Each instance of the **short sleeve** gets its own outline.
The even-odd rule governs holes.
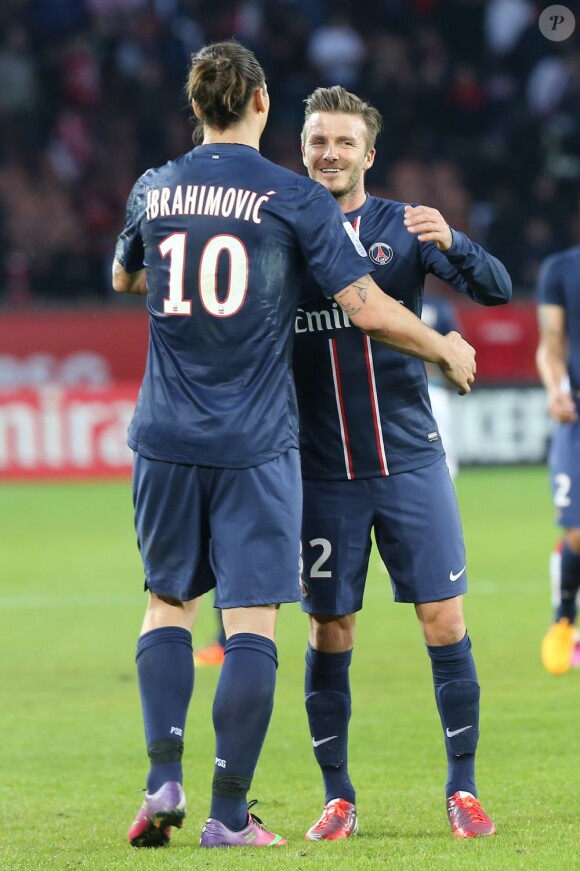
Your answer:
[[[565,306],[561,276],[561,269],[560,262],[557,258],[549,257],[542,265],[539,272],[537,282],[536,293],[538,304],[543,304]]]
[[[118,236],[115,251],[115,259],[124,267],[127,272],[136,272],[143,268],[144,251],[141,230],[141,222],[145,212],[145,184],[142,176],[135,184],[128,198],[126,209],[126,217],[124,229]]]
[[[373,266],[350,224],[332,196],[321,184],[304,179],[305,184],[303,190],[299,192],[296,225],[296,233],[300,247],[310,270],[325,296],[331,297],[362,276],[373,271]]]

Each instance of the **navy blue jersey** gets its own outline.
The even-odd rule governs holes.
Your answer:
[[[270,162],[249,146],[230,144],[201,146],[160,168],[148,170],[136,183],[128,200],[126,225],[117,242],[116,258],[129,273],[146,267],[150,337],[146,370],[129,433],[129,446],[147,458],[222,468],[248,468],[271,460],[298,444],[296,399],[291,370],[293,327],[302,276],[308,264],[324,294],[331,296],[373,268],[363,250],[345,229],[345,218],[331,196],[321,185]]]
[[[294,365],[300,412],[300,440],[303,476],[308,479],[347,479],[376,477],[419,468],[434,461],[444,453],[429,403],[425,366],[421,360],[401,354],[369,339],[353,325],[332,300],[322,300],[317,294],[317,279],[309,273],[295,323]],[[382,289],[420,317],[425,276],[430,272],[483,305],[505,304],[511,298],[511,281],[503,265],[460,232],[454,231],[452,247],[442,254],[433,243],[421,243],[403,225],[405,204],[368,196],[361,208],[347,215],[375,267],[373,278]]]
[[[538,278],[537,291],[538,303],[559,306],[565,310],[565,330],[568,346],[568,357],[567,364],[572,392],[580,391],[580,245],[548,257],[542,265]]]

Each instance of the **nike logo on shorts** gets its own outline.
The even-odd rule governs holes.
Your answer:
[[[334,739],[335,739],[339,736],[334,735],[336,736],[332,736],[317,740],[313,737],[312,740],[313,747],[315,748]]]
[[[452,583],[453,582],[457,581],[463,574],[466,570],[466,566],[465,566],[456,574],[451,571],[450,570],[449,579]]]

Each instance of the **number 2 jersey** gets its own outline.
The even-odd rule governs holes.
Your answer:
[[[125,228],[118,238],[115,256],[128,273],[146,267],[150,337],[146,369],[129,433],[129,446],[147,458],[222,468],[247,468],[267,462],[299,444],[296,399],[291,367],[294,321],[306,265],[317,279],[319,305],[373,268],[331,196],[321,185],[270,162],[249,146],[233,144],[206,144],[161,167],[149,170],[137,181],[129,197]]]
[[[378,477],[416,469],[434,462],[444,451],[430,407],[424,363],[371,340],[354,326],[333,300],[322,300],[317,290],[317,277],[309,273],[295,323],[294,367],[300,412],[300,443],[303,478],[336,480]],[[425,277],[430,272],[479,303],[490,306],[505,303],[511,298],[511,279],[501,263],[455,229],[451,248],[442,254],[433,243],[422,243],[403,226],[405,204],[369,196],[360,209],[346,214],[374,266],[373,278],[380,288],[420,317]]]

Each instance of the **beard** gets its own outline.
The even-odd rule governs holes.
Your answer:
[[[348,178],[340,182],[340,186],[336,183],[326,188],[337,201],[349,197],[358,187],[364,174],[359,172],[354,172],[348,176]],[[324,184],[325,188],[328,185]]]

